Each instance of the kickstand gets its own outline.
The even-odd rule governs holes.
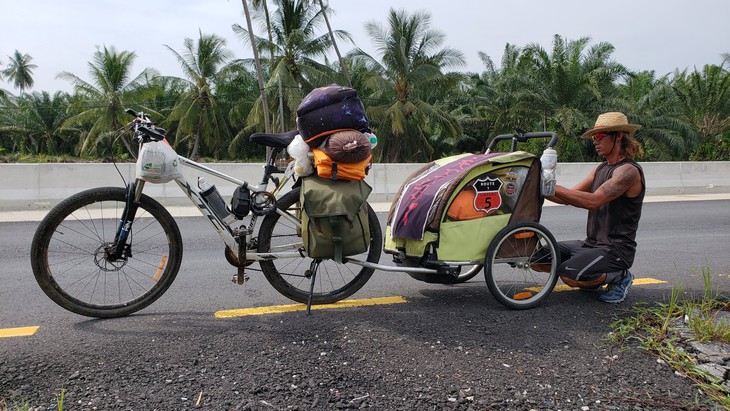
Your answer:
[[[311,306],[314,289],[317,271],[321,260],[315,258],[310,265],[310,269],[304,274],[311,277],[310,290],[307,303],[307,315],[311,315]]]

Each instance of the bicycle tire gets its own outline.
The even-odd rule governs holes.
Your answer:
[[[350,263],[341,264],[329,259],[321,261],[316,274],[314,290],[311,302],[315,304],[331,304],[350,296],[362,288],[372,275],[375,270]],[[277,259],[260,261],[261,268],[267,280],[278,292],[290,299],[302,303],[307,303],[310,291],[311,279],[305,275],[305,271],[309,270],[312,259],[305,256],[296,258]],[[295,251],[302,247],[301,231],[291,222],[281,218],[279,214],[274,213],[266,216],[261,226],[258,237],[258,253],[272,252],[272,238],[275,243],[274,247]],[[366,255],[366,261],[373,263],[379,262],[382,246],[382,234],[376,214],[368,203],[368,217],[370,232],[370,245],[366,253],[351,257],[361,260]],[[277,208],[286,211],[299,221],[299,200],[300,192],[299,188],[295,188],[277,200]]]
[[[502,304],[512,309],[529,309],[541,304],[551,293],[558,279],[557,270],[559,263],[559,255],[557,243],[551,233],[540,224],[532,222],[516,222],[508,225],[497,233],[491,242],[486,253],[484,266],[486,283],[493,297]],[[549,272],[542,272],[542,268],[537,270],[538,264],[544,267],[549,264]]]
[[[447,274],[443,274],[417,273],[407,272],[408,275],[413,278],[420,281],[433,284],[437,284],[452,285],[464,283],[472,279],[482,271],[482,264],[476,264],[462,267],[467,269],[455,276]]]
[[[130,248],[126,256],[116,261],[107,260],[103,247],[113,242],[118,224],[126,203],[126,189],[118,187],[101,187],[80,192],[63,201],[50,211],[37,228],[31,246],[31,265],[36,280],[46,295],[63,308],[81,315],[99,318],[108,318],[125,316],[145,308],[160,297],[169,287],[177,275],[182,257],[182,239],[175,220],[164,207],[148,196],[142,195],[134,223],[131,228],[128,243]]]

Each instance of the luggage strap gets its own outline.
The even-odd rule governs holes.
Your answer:
[[[342,220],[336,216],[330,216],[329,219],[332,230],[333,235],[332,239],[334,247],[334,260],[338,263],[342,263],[343,258],[343,254],[342,233],[341,226]]]

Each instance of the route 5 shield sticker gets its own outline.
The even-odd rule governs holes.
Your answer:
[[[502,204],[502,198],[500,192],[503,183],[500,179],[487,177],[484,179],[478,179],[474,184],[474,188],[476,192],[476,195],[474,199],[474,209],[488,213],[499,208]]]

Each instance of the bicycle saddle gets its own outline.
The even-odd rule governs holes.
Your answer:
[[[294,138],[299,132],[295,129],[284,133],[255,133],[251,135],[249,140],[252,142],[269,147],[278,148],[285,148],[292,142]]]

